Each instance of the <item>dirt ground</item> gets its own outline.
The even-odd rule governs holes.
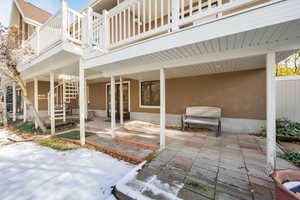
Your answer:
[[[300,144],[298,143],[282,142],[280,141],[279,143],[286,151],[291,152],[295,152],[300,153]]]

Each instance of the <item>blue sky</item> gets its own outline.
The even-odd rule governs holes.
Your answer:
[[[61,4],[61,0],[26,0],[29,2],[51,13],[54,13],[59,10]],[[11,6],[13,0],[0,0],[0,22],[5,25],[7,26],[9,21],[10,12]],[[78,11],[86,5],[88,5],[86,4],[92,0],[68,0],[68,3],[69,7]]]

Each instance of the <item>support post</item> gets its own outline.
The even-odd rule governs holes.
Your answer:
[[[38,102],[39,104],[38,95],[38,79],[36,78],[34,78],[34,105],[37,112],[40,112],[38,111],[39,107]],[[38,128],[38,124],[36,120],[35,121],[35,128]],[[25,105],[24,104],[24,109],[26,109]]]
[[[54,80],[54,72],[50,72],[50,114],[51,130],[51,135],[55,135],[55,98],[54,89],[55,85]]]
[[[62,41],[66,41],[68,36],[68,9],[67,0],[61,0],[61,4],[62,20]]]
[[[276,153],[276,82],[275,78],[276,72],[276,56],[275,52],[271,52],[267,54],[266,58],[267,72],[266,77],[267,75],[267,170],[270,174],[275,169]]]
[[[172,32],[179,30],[179,14],[180,16],[179,9],[179,0],[172,0],[171,2],[172,22],[171,28]]]
[[[86,14],[86,22],[84,30],[84,35],[86,47],[92,47],[93,43],[93,30],[94,32],[92,24],[93,22],[93,9],[90,7],[88,7]]]
[[[12,98],[13,102],[13,121],[16,121],[16,83],[14,82],[12,83],[13,95],[13,100]]]
[[[116,135],[115,131],[116,127],[116,123],[115,108],[115,77],[113,76],[111,76],[111,102],[110,100],[111,104],[111,132],[112,137],[113,139]]]
[[[119,91],[120,95],[120,124],[123,125],[124,123],[124,106],[123,99],[124,101],[123,96],[123,80],[121,75],[120,78],[120,88],[119,86],[120,92]]]
[[[160,150],[166,149],[165,148],[165,121],[166,117],[165,100],[165,71],[164,69],[160,69]]]
[[[88,117],[88,88],[87,81],[85,78],[85,105],[84,103],[85,109],[85,113],[84,111],[85,115],[85,119],[89,118]]]
[[[23,101],[23,122],[26,122],[27,120],[27,105],[25,101]]]
[[[81,57],[80,61],[79,70],[79,98],[80,116],[80,143],[81,145],[85,145],[85,103],[86,99],[85,94],[85,71],[83,67],[84,67],[84,61]]]
[[[40,53],[40,26],[37,26],[36,29],[37,35],[36,39],[37,37],[36,46],[36,54],[39,55]]]
[[[63,92],[62,96],[63,94],[62,98],[64,99],[62,99],[63,103],[62,101],[63,109],[63,121],[66,122],[66,97],[65,99],[66,95],[66,84],[64,78],[63,81],[63,91],[61,92]]]

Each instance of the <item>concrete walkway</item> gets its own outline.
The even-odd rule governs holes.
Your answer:
[[[188,138],[186,137],[169,138],[166,149],[162,152],[133,179],[126,184],[134,191],[142,194],[151,199],[173,199],[204,200],[215,199],[219,200],[236,199],[266,200],[270,199],[274,199],[274,187],[271,179],[265,174],[265,166],[266,160],[264,139],[259,139],[255,137],[244,135],[226,135],[218,138],[201,135],[197,135]],[[286,161],[279,158],[277,160],[277,168],[295,168],[293,165]]]

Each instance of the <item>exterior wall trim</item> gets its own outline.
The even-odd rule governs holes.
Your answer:
[[[236,118],[222,118],[222,131],[226,132],[237,133],[253,133],[266,124],[265,120],[250,119]],[[159,124],[159,113],[155,113],[135,112],[131,112],[131,120],[139,120],[149,122],[156,124]],[[181,115],[170,114],[166,114],[166,125],[169,126],[176,127],[180,127],[181,125]]]

